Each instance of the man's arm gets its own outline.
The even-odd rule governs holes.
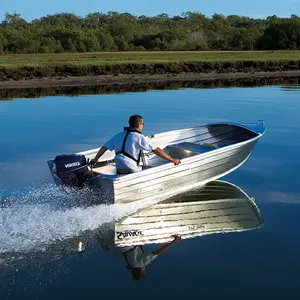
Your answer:
[[[174,240],[158,249],[156,251],[152,252],[154,255],[160,255],[165,252],[168,248],[174,244],[179,243],[177,242],[181,241],[181,237],[177,235],[174,238]]]
[[[92,165],[93,164],[95,164],[98,160],[108,149],[107,147],[103,146],[99,149],[99,150],[95,157],[91,160]]]
[[[110,248],[106,241],[99,236],[97,236],[97,239],[99,243],[103,250],[107,252],[108,250],[109,252]]]
[[[182,162],[179,159],[175,158],[174,158],[170,156],[164,151],[160,148],[158,147],[155,149],[151,151],[160,157],[165,159],[169,161],[175,163],[173,164],[178,165]]]

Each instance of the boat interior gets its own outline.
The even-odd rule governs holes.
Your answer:
[[[176,136],[176,138],[172,140],[168,140],[168,136],[157,138],[157,145],[161,148],[168,154],[181,160],[185,158],[197,155],[230,145],[245,141],[257,136],[256,133],[245,128],[239,126],[223,124],[217,124],[215,125],[210,125],[188,130],[182,134]],[[93,176],[106,175],[117,175],[115,164],[113,159],[107,159],[109,160],[102,161],[95,165],[93,169]],[[159,157],[153,153],[143,154],[142,161],[142,166],[143,170],[169,163],[168,161]],[[155,135],[153,139],[155,142]],[[166,144],[166,146],[161,146]]]
[[[213,145],[202,145],[191,143],[184,142],[186,143],[182,143],[168,146],[162,149],[170,156],[175,157],[181,160],[184,158],[190,157],[216,149]],[[152,153],[144,153],[142,158],[141,163],[143,170],[159,166],[170,162],[158,156],[151,152]],[[104,175],[117,175],[115,164],[113,159],[108,161],[100,162],[93,167],[93,175],[96,176],[103,174]]]

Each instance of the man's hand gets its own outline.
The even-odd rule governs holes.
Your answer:
[[[174,165],[178,165],[182,163],[181,162],[179,159],[175,158],[173,158],[172,161],[174,164]]]
[[[108,150],[108,148],[104,146],[102,146],[99,150],[95,157],[90,161],[92,165],[96,164],[97,163],[99,158]]]
[[[178,235],[174,235],[174,240],[173,240],[170,242],[169,242],[160,248],[152,252],[155,255],[160,255],[165,252],[168,248],[177,243],[180,241],[181,241],[181,237]]]
[[[174,158],[169,155],[163,150],[158,147],[156,149],[152,150],[152,152],[160,157],[165,159],[174,163],[174,165],[178,165],[182,162],[179,160],[180,159]]]
[[[179,243],[177,242],[181,241],[181,237],[178,235],[174,235],[174,238],[173,243]]]
[[[104,251],[106,251],[106,252],[110,250],[110,248],[107,243],[103,243],[105,244],[101,245]]]

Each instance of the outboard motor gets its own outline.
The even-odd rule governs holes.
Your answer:
[[[73,187],[79,187],[83,185],[89,176],[88,173],[88,164],[84,155],[72,154],[62,154],[64,155],[59,155],[54,158],[52,172],[61,180],[63,184]]]

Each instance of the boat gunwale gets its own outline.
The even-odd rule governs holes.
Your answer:
[[[169,170],[175,167],[178,169],[184,169],[185,167],[189,168],[187,164],[192,161],[198,162],[197,158],[205,159],[210,157],[216,154],[229,151],[247,144],[260,139],[262,135],[258,133],[258,135],[248,140],[240,142],[220,148],[216,148],[208,152],[204,153],[200,153],[193,156],[181,159],[181,165],[176,166],[171,162],[165,163],[165,164],[149,168],[142,171],[128,174],[124,175],[106,175],[100,174],[94,178],[105,178],[114,181],[122,182],[128,180],[135,179],[133,178],[139,177],[143,177],[152,173],[160,172],[162,171]],[[141,176],[141,172],[142,172],[142,176]],[[179,170],[182,171],[184,170]]]
[[[224,123],[220,122],[215,122],[217,123],[209,123],[205,125],[200,125],[198,126],[181,129],[176,130],[172,130],[164,132],[157,133],[153,135],[149,135],[145,136],[147,138],[151,140],[151,139],[159,137],[167,136],[171,134],[180,133],[196,129],[203,128],[210,126],[219,125],[232,125],[245,129],[254,133],[261,136],[265,134],[266,130],[266,128],[264,124],[261,125],[264,129],[263,133],[257,132],[251,128],[247,127],[247,125],[233,122]],[[91,149],[86,151],[82,151],[75,154],[81,154],[88,155],[92,154],[100,149],[102,147],[98,147],[98,148]],[[249,123],[249,125],[252,124],[254,125],[259,123]],[[115,151],[111,151],[112,154]]]

